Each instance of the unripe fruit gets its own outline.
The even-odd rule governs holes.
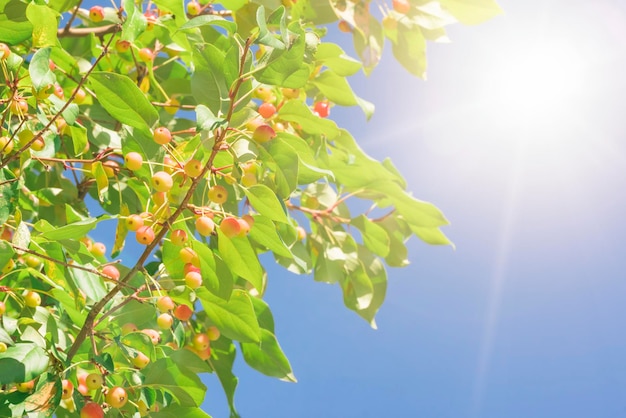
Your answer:
[[[6,60],[9,56],[11,53],[11,51],[9,47],[4,43],[0,43],[0,53],[2,53],[1,57],[0,55],[0,60]]]
[[[195,349],[201,351],[205,350],[209,347],[210,341],[208,335],[204,333],[200,333],[195,335],[194,335],[192,339],[192,344]]]
[[[388,15],[383,18],[382,23],[383,27],[387,30],[395,30],[397,29],[398,21],[392,16]]]
[[[153,134],[153,138],[156,143],[162,145],[166,144],[170,142],[172,138],[171,132],[165,127],[160,127],[156,129],[155,129]]]
[[[64,93],[63,89],[59,84],[55,84],[53,94],[60,99],[63,99],[64,97]]]
[[[4,302],[2,301],[0,301],[0,316],[2,316],[6,311],[6,306]]]
[[[272,92],[270,88],[265,86],[258,86],[253,93],[253,97],[260,99],[265,102],[270,100],[272,96]]]
[[[45,141],[42,139],[44,138],[38,137],[40,138],[35,139],[30,146],[30,148],[34,151],[40,151],[44,149],[45,147]]]
[[[168,296],[162,296],[157,300],[156,305],[160,312],[166,312],[175,308],[175,304],[173,300]]]
[[[102,408],[99,404],[92,402],[87,402],[81,410],[80,414],[80,418],[104,418],[104,412]]]
[[[144,368],[149,364],[150,360],[148,356],[141,352],[137,352],[135,356],[131,360],[134,366],[139,369],[143,369]]]
[[[200,273],[195,271],[189,271],[185,276],[185,284],[192,289],[196,289],[200,287],[202,284],[202,277]]]
[[[2,353],[6,352],[8,348],[6,344],[7,343],[1,342],[0,343],[0,353]]]
[[[77,104],[83,104],[86,98],[86,92],[81,88],[79,89],[78,89],[74,95],[74,102]]]
[[[188,247],[181,249],[179,253],[180,258],[183,263],[188,263],[192,264],[197,267],[199,267],[200,263],[199,262],[199,258],[196,252],[192,249]]]
[[[80,418],[104,418],[104,412],[102,408],[99,404],[92,402],[87,402],[81,410],[80,414]]]
[[[120,408],[124,406],[128,400],[126,391],[122,387],[116,386],[107,391],[105,398],[108,405],[114,408]]]
[[[196,229],[200,235],[204,236],[208,236],[212,234],[215,228],[215,224],[213,220],[207,216],[201,216],[196,220],[195,225]]]
[[[190,263],[186,263],[184,266],[183,270],[185,275],[190,272],[196,272],[200,273],[201,272],[200,268],[197,267]]]
[[[251,226],[252,225],[249,225],[247,221],[242,218],[239,218],[238,221],[240,225],[240,231],[238,235],[241,236],[245,236],[250,232]]]
[[[328,117],[330,112],[330,108],[329,103],[328,101],[319,101],[314,104],[314,113],[316,113],[319,117],[324,118]]]
[[[245,126],[248,131],[250,131],[255,132],[256,128],[264,124],[265,124],[263,118],[259,117],[254,117],[246,122]]]
[[[283,97],[286,99],[295,99],[299,97],[300,93],[299,89],[283,88],[282,91]]]
[[[126,323],[121,327],[121,331],[122,335],[126,335],[135,332],[139,331],[138,330],[137,326],[133,323]]]
[[[251,173],[245,173],[241,178],[241,184],[245,187],[250,187],[257,184],[258,182],[257,177],[255,174]]]
[[[408,13],[410,10],[411,6],[408,0],[392,0],[392,6],[395,11],[399,13],[404,14]]]
[[[172,97],[165,102],[171,106],[165,106],[164,108],[167,113],[171,115],[177,114],[175,113],[178,112],[180,103],[177,99]]]
[[[104,380],[101,374],[97,373],[91,373],[86,376],[85,380],[85,384],[88,390],[95,390],[101,388],[104,383]]]
[[[154,57],[154,53],[151,49],[147,48],[143,48],[139,50],[138,55],[140,60],[147,63],[153,61]]]
[[[143,158],[140,153],[134,152],[130,152],[124,157],[125,165],[128,169],[134,171],[138,170],[142,167],[143,163]]]
[[[190,1],[187,5],[187,13],[192,16],[196,16],[200,13],[201,7],[199,3],[195,1]]]
[[[152,195],[155,204],[159,207],[163,205],[167,202],[167,194],[164,192],[157,192]]]
[[[120,165],[115,161],[109,160],[107,161],[106,161],[102,164],[105,174],[110,178],[115,176],[120,170]]]
[[[62,379],[62,391],[61,398],[64,399],[68,399],[72,397],[74,390],[74,386],[72,382],[68,380],[64,379],[63,381]]]
[[[221,231],[228,237],[231,238],[236,236],[240,234],[241,230],[241,225],[238,219],[234,217],[225,217],[221,222],[219,226]]]
[[[299,225],[296,229],[297,235],[298,240],[302,240],[305,238],[307,234],[305,229],[300,226]]]
[[[172,188],[173,184],[173,180],[170,174],[163,171],[161,171],[154,174],[152,178],[152,185],[156,191],[161,192],[168,192]]]
[[[135,231],[142,226],[143,226],[144,222],[143,218],[139,215],[137,214],[133,214],[128,217],[125,221],[126,228],[131,231]]]
[[[31,381],[19,383],[16,384],[16,387],[19,392],[26,393],[30,392],[34,389],[35,385],[35,380],[31,380]]]
[[[32,255],[28,255],[24,256],[24,261],[28,267],[34,268],[38,268],[41,264],[42,263],[40,259]]]
[[[228,192],[223,186],[219,185],[214,185],[216,186],[211,187],[208,192],[208,196],[209,200],[217,204],[222,204],[226,202],[228,197]]]
[[[273,139],[276,135],[276,134],[272,127],[266,124],[264,124],[257,127],[253,132],[252,139],[258,143],[265,143]]]
[[[160,329],[165,330],[169,329],[172,327],[173,323],[173,318],[170,314],[166,313],[161,313],[157,318],[157,325]]]
[[[244,215],[240,218],[243,219],[248,224],[250,228],[252,228],[254,224],[254,219],[252,215],[248,214]]]
[[[267,119],[273,116],[276,112],[276,108],[273,104],[268,102],[265,102],[260,105],[258,109],[258,113],[263,117]]]
[[[28,113],[28,106],[27,101],[21,98],[14,98],[16,99],[12,100],[9,106],[12,113],[18,115],[23,115],[27,113]]]
[[[92,6],[89,11],[89,15],[91,20],[96,23],[101,22],[104,18],[104,11],[103,7],[99,6]]]
[[[202,170],[203,167],[201,162],[195,159],[191,159],[185,164],[184,169],[186,175],[193,178],[197,177],[201,174]]]
[[[102,270],[102,274],[106,276],[107,276],[113,280],[117,281],[120,277],[120,273],[118,269],[113,265],[106,265]]]
[[[350,24],[346,21],[345,20],[341,20],[338,24],[338,27],[340,31],[346,33],[350,33],[352,32],[352,28]]]
[[[15,261],[12,259],[8,261],[2,269],[1,272],[3,274],[7,274],[15,269]]]
[[[7,155],[11,153],[14,148],[14,142],[10,137],[6,136],[2,136],[1,138],[0,136],[0,151],[5,155]]]
[[[117,40],[115,46],[116,51],[120,53],[124,53],[128,51],[129,50],[131,45],[129,41],[123,40]]]
[[[153,345],[157,345],[161,341],[161,337],[158,331],[153,329],[147,328],[149,329],[144,329],[140,331],[150,338]]]
[[[100,257],[104,256],[106,251],[106,246],[102,243],[100,242],[96,242],[92,244],[90,252],[96,257]]]
[[[139,227],[136,231],[136,239],[139,243],[144,245],[148,245],[152,243],[155,237],[155,234],[153,230],[150,226],[144,226],[146,225]]]
[[[193,313],[193,312],[189,306],[183,304],[178,306],[174,309],[173,313],[175,317],[181,321],[187,321],[192,317]]]
[[[186,231],[178,229],[173,231],[172,232],[170,237],[171,241],[174,245],[181,246],[185,244],[188,240],[188,236],[186,232]]]
[[[214,326],[212,326],[208,328],[206,333],[210,341],[214,341],[218,340],[220,336],[220,332],[218,328]]]
[[[37,293],[33,291],[28,291],[24,297],[24,301],[26,305],[27,306],[31,308],[35,308],[41,305],[41,296]]]

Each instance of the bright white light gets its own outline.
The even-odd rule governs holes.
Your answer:
[[[578,101],[584,98],[586,73],[584,59],[571,41],[554,39],[522,45],[512,46],[509,54],[503,54],[496,59],[491,73],[487,75],[488,106],[495,121],[510,127],[528,128],[532,131],[540,130],[546,134],[556,134],[576,111],[578,107]]]

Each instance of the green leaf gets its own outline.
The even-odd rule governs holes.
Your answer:
[[[233,287],[233,277],[229,274],[218,274],[218,268],[216,260],[212,250],[207,246],[198,241],[194,240],[192,242],[192,247],[199,257],[200,261],[200,265],[203,284],[211,293],[223,299],[227,299],[230,297]]]
[[[20,43],[32,37],[33,26],[26,16],[26,9],[29,4],[16,0],[0,0],[0,41],[12,45]]]
[[[426,79],[427,58],[426,57],[426,40],[418,26],[410,26],[398,24],[397,41],[392,46],[393,53],[397,60],[411,73],[423,79]]]
[[[3,168],[0,172],[0,225],[5,223],[14,212],[18,200],[20,187],[20,183],[12,171],[7,168]]]
[[[362,64],[357,60],[346,55],[344,51],[337,45],[332,43],[321,43],[318,47],[315,56],[316,60],[330,69],[338,76],[346,77],[355,74],[362,68]]]
[[[212,350],[212,355],[209,361],[212,367],[215,371],[226,395],[231,413],[231,418],[237,418],[239,417],[234,404],[234,395],[238,382],[238,378],[231,372],[236,355],[235,347],[231,341],[225,338],[221,338],[211,344]]]
[[[30,381],[42,374],[48,367],[49,359],[45,351],[37,345],[32,343],[18,343],[9,347],[6,352],[0,354],[0,370],[3,370],[0,374],[0,384],[10,384]]]
[[[50,231],[43,232],[40,236],[50,240],[59,240],[77,238],[85,235],[94,228],[101,220],[109,219],[108,215],[97,218],[90,218],[60,227]]]
[[[158,113],[143,93],[131,79],[123,75],[114,73],[94,71],[89,78],[89,82],[94,90],[100,103],[108,113],[120,122],[141,130],[148,131],[155,124],[158,119]]]
[[[236,23],[225,19],[223,17],[214,15],[202,15],[193,18],[180,27],[179,30],[188,30],[208,25],[221,27],[227,30],[231,34],[235,33],[237,29]]]
[[[250,282],[256,289],[261,290],[263,287],[263,270],[259,262],[258,257],[251,245],[247,237],[234,237],[230,238],[223,234],[223,232],[217,227],[218,239],[218,249],[220,255],[232,272]]]
[[[378,256],[385,257],[389,254],[390,246],[390,239],[386,231],[382,227],[368,219],[365,215],[361,215],[351,220],[351,225],[353,225],[361,231],[364,245],[371,251]]]
[[[280,40],[267,28],[265,14],[265,8],[261,5],[256,12],[256,19],[259,31],[258,35],[255,41],[255,43],[261,44],[273,48],[280,50],[285,49],[285,44]],[[282,7],[282,13],[284,16],[284,7],[280,6]]]
[[[264,147],[258,147],[259,154],[265,166],[269,168],[274,174],[275,191],[279,198],[283,199],[287,199],[295,189],[297,185],[299,164],[298,156],[294,149],[283,142],[273,140]]]
[[[157,412],[151,412],[149,417],[156,418],[211,418],[211,416],[209,415],[200,408],[188,407],[183,407],[179,405],[175,404],[171,404],[166,407],[162,409]]]
[[[15,253],[12,247],[7,241],[1,240],[0,241],[0,270],[12,259],[15,254]]]
[[[126,14],[126,18],[122,26],[121,36],[121,40],[132,42],[134,42],[137,37],[145,31],[147,25],[146,18],[136,6],[134,0],[124,0],[123,3]]]
[[[287,223],[288,221],[284,206],[281,203],[274,192],[266,186],[261,184],[257,184],[245,189],[244,187],[244,191],[253,208],[262,215],[263,215],[272,220],[279,222]]]
[[[145,377],[144,386],[164,390],[173,396],[179,403],[183,407],[196,407],[200,405],[204,399],[206,391],[206,387],[195,373],[189,371],[182,366],[178,365],[171,358],[163,358],[149,364],[143,371]]]
[[[106,295],[107,291],[101,276],[95,274],[81,269],[71,269],[72,275],[78,288],[82,290],[89,299],[93,301],[98,301]]]
[[[96,180],[98,195],[100,202],[106,201],[108,197],[108,192],[109,186],[108,177],[103,167],[103,164],[99,161],[97,161],[92,164],[92,174]]]
[[[12,242],[15,246],[27,249],[29,246],[31,238],[31,234],[29,228],[24,222],[20,222],[14,234]],[[17,250],[18,254],[23,254],[23,251]]]
[[[440,0],[440,4],[462,23],[470,25],[473,25],[481,23],[503,13],[502,9],[498,5],[495,0],[474,0],[470,1],[464,0]]]
[[[26,16],[33,26],[32,33],[33,46],[38,47],[53,46],[57,44],[58,13],[54,10],[47,6],[30,3],[26,9]]]
[[[261,337],[260,330],[253,307],[248,294],[241,290],[234,290],[230,299],[226,301],[213,295],[201,287],[197,293],[207,316],[219,329],[222,334],[229,338],[243,342],[259,342]]]
[[[327,70],[318,75],[315,79],[312,80],[312,84],[316,86],[324,96],[326,96],[330,101],[343,106],[353,106],[358,104],[355,96],[349,84],[345,78],[338,75],[332,71]]]
[[[254,224],[250,231],[249,236],[255,242],[267,248],[275,254],[284,257],[291,258],[292,255],[287,246],[277,233],[276,226],[270,219],[262,215],[254,215]]]
[[[333,121],[327,119],[323,119],[313,114],[309,107],[303,102],[296,100],[288,100],[281,108],[279,112],[279,117],[289,122],[293,122],[301,126],[304,131],[310,134],[317,135],[325,135],[327,138],[332,139],[339,135],[340,131],[337,126]]]
[[[359,261],[370,280],[373,288],[373,295],[370,303],[367,308],[356,311],[358,315],[362,317],[369,322],[371,327],[376,329],[377,327],[374,317],[383,303],[386,295],[387,283],[387,275],[384,266],[381,261],[370,252],[363,247],[359,245],[358,252]]]
[[[286,147],[293,150],[298,159],[297,180],[297,184],[310,184],[323,177],[334,178],[333,173],[331,171],[318,167],[315,155],[312,149],[301,137],[284,132],[278,132],[276,137],[272,142],[275,144],[282,144],[280,150],[284,151]],[[292,151],[287,151],[288,154],[292,155]]]
[[[31,80],[36,91],[39,91],[55,83],[56,82],[56,78],[54,74],[50,69],[50,64],[49,64],[51,52],[51,48],[41,48],[32,57],[29,69]]]
[[[69,126],[71,138],[72,143],[75,157],[76,156],[82,155],[88,142],[87,131],[83,126],[77,124]]]
[[[291,367],[276,338],[273,333],[266,329],[261,329],[261,339],[260,343],[240,343],[243,356],[246,363],[256,370],[268,376],[274,377],[287,381],[296,382],[296,378],[293,374]]]

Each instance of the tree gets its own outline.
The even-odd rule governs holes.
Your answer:
[[[237,415],[233,401],[237,380],[231,369],[237,350],[252,368],[279,379],[294,380],[291,367],[274,334],[274,319],[262,296],[268,279],[258,256],[268,252],[291,273],[312,275],[316,281],[339,284],[346,305],[371,324],[386,295],[386,265],[404,266],[407,258],[405,242],[412,234],[430,244],[451,244],[439,228],[448,222],[434,205],[412,198],[402,177],[390,161],[376,162],[361,150],[351,135],[328,118],[333,105],[358,106],[370,117],[374,106],[354,94],[346,78],[362,69],[368,74],[378,64],[385,38],[390,40],[395,57],[410,73],[425,76],[425,42],[445,39],[444,26],[453,22],[478,23],[500,12],[493,0],[395,0],[375,15],[368,2],[299,0],[190,2],[159,0],[144,4],[125,0],[115,8],[96,6],[83,10],[80,1],[23,2],[2,0],[0,20],[1,112],[0,133],[0,416],[106,416],[207,417],[198,407],[206,393],[197,373],[215,373],[225,390],[233,416]],[[360,61],[349,57],[338,45],[323,41],[326,24],[339,21],[341,31],[351,32]],[[115,240],[107,243],[95,242],[87,236],[100,223],[115,229]],[[118,261],[127,239],[143,248],[129,265]],[[348,202],[357,199],[371,206],[356,214]]]

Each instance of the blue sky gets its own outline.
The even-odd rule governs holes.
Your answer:
[[[524,1],[500,0],[507,14],[479,27],[454,26],[450,31],[453,44],[430,45],[429,81],[424,82],[407,75],[388,53],[370,78],[356,76],[351,81],[357,93],[378,105],[376,115],[367,125],[358,109],[333,109],[332,118],[352,131],[369,154],[379,159],[390,156],[407,179],[416,197],[436,203],[453,223],[446,230],[458,249],[429,247],[412,238],[409,245],[411,265],[404,269],[390,269],[387,301],[378,316],[377,332],[342,306],[341,290],[268,265],[270,278],[266,297],[277,319],[277,335],[300,382],[292,385],[259,375],[239,360],[235,366],[241,382],[235,400],[243,418],[376,417],[614,417],[626,415],[626,336],[623,323],[626,316],[626,259],[623,244],[626,205],[625,134],[626,5],[617,0],[530,0]],[[216,379],[209,377],[205,409],[216,418],[228,417],[226,402]],[[347,38],[335,35],[350,55],[354,53]]]

